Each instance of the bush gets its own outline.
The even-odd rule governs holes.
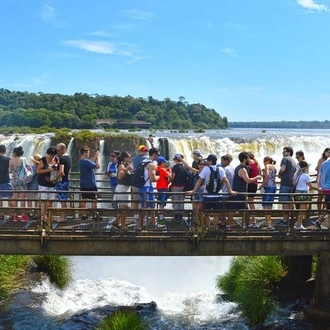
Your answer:
[[[26,269],[30,261],[30,257],[26,256],[16,255],[0,255],[0,299],[3,299],[7,297],[13,289],[19,287],[20,283],[17,279],[25,275]]]
[[[42,272],[48,275],[50,282],[56,286],[60,289],[64,289],[71,283],[72,279],[71,267],[71,263],[68,257],[47,255],[40,256],[34,256],[33,259],[34,263],[37,265],[38,271]]]
[[[119,311],[107,316],[106,316],[96,328],[96,330],[147,330],[148,328],[147,323],[142,321],[140,317],[136,312],[130,311],[122,312],[124,311]]]
[[[271,256],[267,256],[247,257],[234,257],[229,270],[225,275],[218,276],[217,281],[218,288],[228,295],[229,300],[233,301],[238,303],[244,316],[250,321],[251,325],[255,325],[261,323],[266,319],[267,315],[273,311],[276,306],[274,297],[275,291],[279,282],[283,276],[286,270],[279,257]]]

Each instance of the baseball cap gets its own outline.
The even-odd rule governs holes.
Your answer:
[[[148,148],[144,145],[139,145],[138,150],[138,151],[142,151],[147,152],[148,150]]]
[[[164,162],[166,162],[168,161],[164,158],[166,157],[160,156],[159,156],[157,160],[157,163],[160,164]]]
[[[183,159],[184,157],[182,154],[178,153],[174,155],[173,160],[179,159],[177,158],[179,157]]]
[[[208,161],[216,162],[217,160],[217,158],[215,154],[211,154],[205,159]]]
[[[197,149],[195,149],[194,151],[193,149],[193,154],[198,154],[196,155],[202,156],[201,153],[201,151]]]

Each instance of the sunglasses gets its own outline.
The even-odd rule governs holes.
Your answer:
[[[116,157],[116,155],[112,154],[111,153],[110,157]]]
[[[200,163],[197,165],[204,166],[207,164],[205,163]]]

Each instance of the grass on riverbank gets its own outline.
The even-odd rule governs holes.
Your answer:
[[[237,303],[242,311],[243,315],[249,320],[251,325],[255,325],[264,322],[267,316],[273,311],[276,306],[276,302],[274,298],[275,291],[286,270],[280,258],[275,256],[263,256],[251,257],[243,256],[241,257],[235,257],[232,261],[229,271],[225,274],[217,277],[217,287],[228,295],[228,299]]]
[[[145,330],[149,329],[148,324],[141,320],[140,316],[135,312],[128,311],[124,312],[123,311],[119,311],[105,317],[95,329],[96,330]]]
[[[0,255],[0,300],[7,298],[11,291],[20,286],[20,282],[19,280],[25,273],[29,264],[31,261],[30,257],[26,256],[17,255],[13,256],[9,255]]]
[[[33,256],[33,262],[37,265],[38,271],[42,272],[48,275],[50,282],[56,286],[60,289],[66,288],[72,281],[72,265],[70,259],[67,257],[62,256],[45,255]]]

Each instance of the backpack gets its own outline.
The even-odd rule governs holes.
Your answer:
[[[208,193],[212,193],[216,194],[220,191],[221,187],[221,183],[220,174],[217,168],[215,171],[210,165],[209,167],[210,171],[211,171],[209,180],[208,181],[206,184],[206,189]]]
[[[186,170],[187,174],[187,179],[184,189],[184,191],[190,191],[194,189],[195,183],[195,178],[194,174],[190,171]]]
[[[33,179],[35,175],[35,174],[31,166],[25,163],[25,160],[22,160],[22,162],[19,174],[18,175],[18,181],[23,185],[28,185]]]
[[[130,182],[131,186],[136,187],[143,187],[145,184],[147,180],[144,179],[144,172],[145,166],[149,163],[151,163],[151,160],[147,161],[144,161],[139,164],[136,169],[134,169],[130,175]]]

